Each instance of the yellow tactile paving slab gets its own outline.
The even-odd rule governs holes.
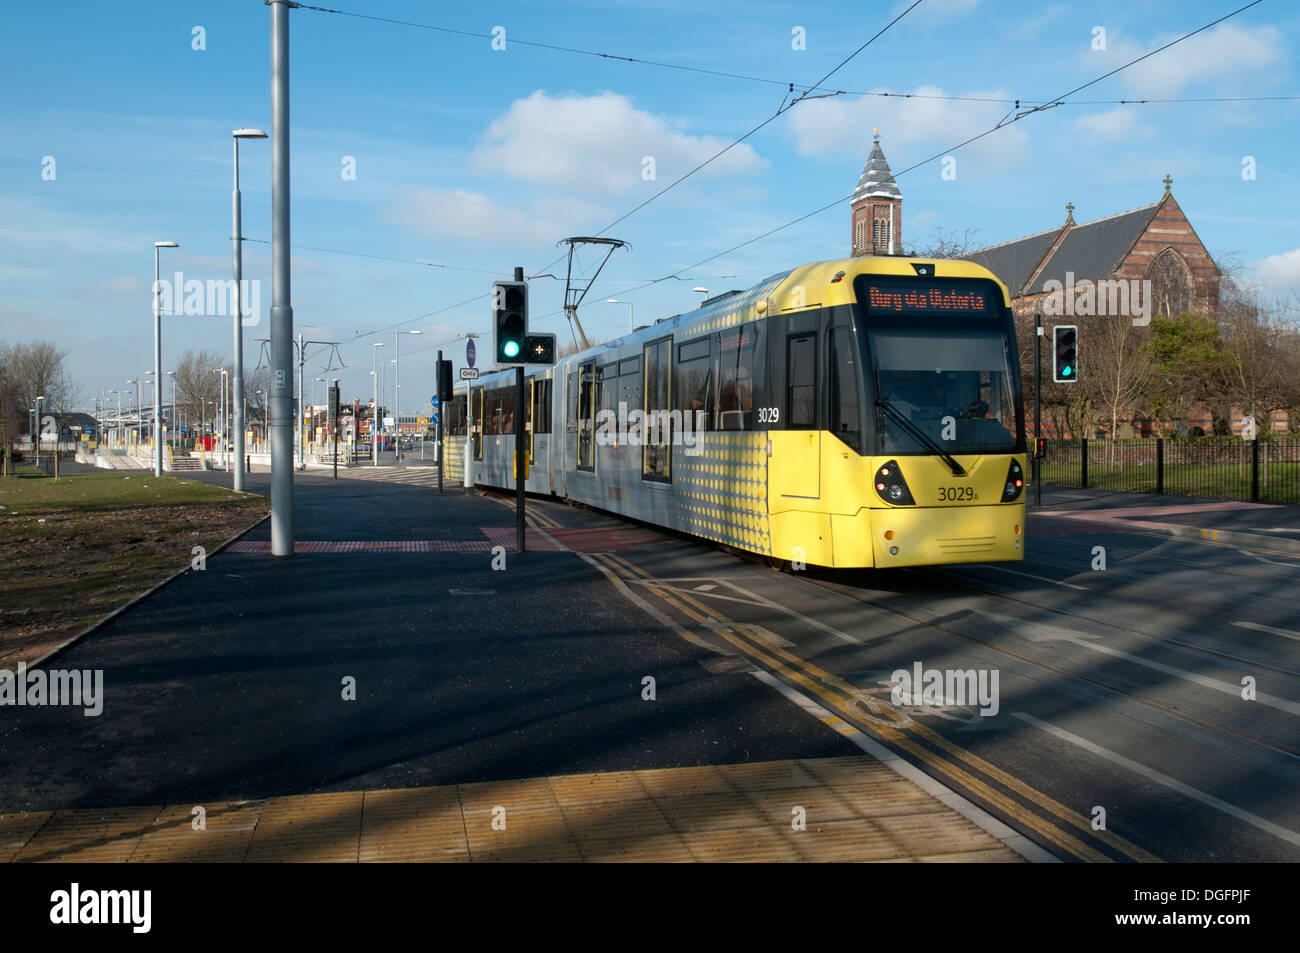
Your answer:
[[[1015,862],[1023,858],[966,819],[867,756],[573,775],[436,787],[302,795],[254,801],[0,815],[0,861],[261,862],[458,862],[653,862],[736,861]]]

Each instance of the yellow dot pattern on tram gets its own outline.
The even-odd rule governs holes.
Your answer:
[[[772,548],[767,505],[768,479],[765,431],[704,434],[702,452],[695,455],[681,454],[674,459],[677,470],[675,481],[688,532],[741,549],[771,555]]]

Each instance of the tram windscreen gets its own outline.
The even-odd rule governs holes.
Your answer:
[[[868,336],[880,399],[886,401],[893,412],[881,414],[881,453],[921,454],[934,452],[935,445],[950,453],[1004,453],[1017,451],[1019,440],[1012,371],[1008,363],[1006,336],[1000,329],[940,330],[889,327],[869,329]],[[896,418],[898,414],[909,421],[911,429]],[[932,442],[928,445],[913,430],[925,435]]]

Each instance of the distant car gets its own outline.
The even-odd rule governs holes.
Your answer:
[[[401,440],[400,447],[401,450],[409,450],[413,448],[413,441],[409,438],[404,438]]]

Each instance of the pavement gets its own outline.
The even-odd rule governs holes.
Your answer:
[[[1030,526],[1040,520],[1068,519],[1095,526],[1147,532],[1247,547],[1273,553],[1300,554],[1300,506],[1193,498],[1165,495],[1045,486],[1043,492],[1044,506],[1030,508]]]

